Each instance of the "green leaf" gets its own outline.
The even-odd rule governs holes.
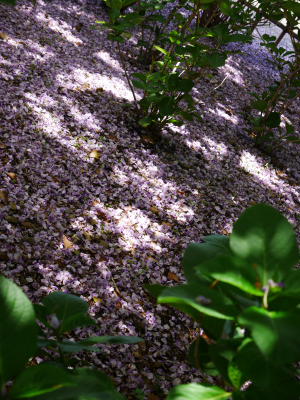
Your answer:
[[[60,321],[59,332],[65,332],[71,330],[77,327],[92,325],[96,323],[87,315],[88,307],[87,302],[79,297],[74,295],[61,292],[54,292],[45,297],[42,302],[46,308],[48,315],[55,314]]]
[[[94,320],[88,315],[83,313],[80,313],[73,315],[63,319],[59,328],[59,333],[62,333],[67,332],[79,327],[90,326],[94,325],[96,324]]]
[[[81,344],[89,345],[100,344],[134,344],[139,343],[144,341],[143,339],[135,336],[93,336],[95,337],[90,337],[79,342]]]
[[[229,339],[225,340],[220,338],[216,343],[209,346],[209,350],[210,356],[216,367],[220,373],[225,379],[229,380],[228,373],[228,368],[229,364],[232,360],[242,340],[243,339]]]
[[[291,225],[280,212],[268,205],[260,204],[249,208],[243,213],[234,225],[233,232],[230,237],[230,246],[232,250],[239,258],[243,259],[249,263],[249,267],[256,271],[258,279],[261,283],[262,287],[267,285],[270,279],[276,282],[281,282],[288,273],[290,268],[298,262],[299,257],[295,233]]]
[[[270,312],[264,309],[256,307],[250,307],[241,314],[238,318],[238,322],[250,330],[254,341],[266,359],[275,364],[280,365],[291,362],[296,361],[300,359],[300,311],[298,310],[287,312]]]
[[[157,50],[165,55],[168,55],[169,54],[167,50],[164,49],[157,45],[152,46]]]
[[[285,367],[279,367],[273,364],[271,359],[269,363],[264,357],[254,342],[249,338],[244,340],[244,341],[238,350],[236,355],[230,364],[229,369],[233,366],[239,370],[242,375],[240,380],[241,384],[249,380],[253,383],[247,391],[252,387],[261,392],[259,396],[252,397],[254,393],[252,392],[247,399],[257,398],[272,399],[282,399],[286,397],[286,388],[289,387],[289,394],[291,399],[297,398],[299,393],[299,384],[295,378],[293,370]]]
[[[269,116],[268,117],[265,122],[267,127],[274,128],[275,128],[279,126],[281,121],[281,117],[280,113],[276,112],[271,112]]]
[[[215,68],[217,68],[225,65],[227,57],[225,54],[221,54],[215,53],[216,54],[211,54],[206,57],[208,57],[207,60],[209,66]]]
[[[295,129],[293,125],[288,123],[285,124],[287,134],[290,135],[294,134],[295,133]]]
[[[200,276],[205,275],[220,281],[236,287],[242,290],[247,293],[258,296],[263,296],[263,291],[259,289],[255,286],[257,279],[256,272],[253,268],[249,268],[249,264],[244,260],[237,257],[232,256],[228,255],[221,255],[217,257],[200,264],[200,265],[195,268],[196,272],[200,272]]]
[[[61,388],[61,389],[41,397],[44,400],[76,400],[124,400],[124,398],[121,394],[117,392],[110,378],[100,371],[98,370],[85,368],[75,369],[72,379],[74,386]]]
[[[131,75],[135,78],[144,82],[146,82],[146,74],[140,73],[134,73]]]
[[[160,116],[168,116],[173,114],[176,109],[176,105],[173,97],[168,96],[164,96],[159,102],[158,104]]]
[[[152,118],[148,117],[145,117],[143,118],[138,121],[139,125],[141,125],[143,127],[148,127],[152,122]]]
[[[185,79],[180,77],[176,74],[171,74],[168,79],[168,89],[171,90],[181,91],[187,93],[193,88],[194,84],[194,82],[193,81],[189,79]]]
[[[201,279],[199,275],[196,274],[195,267],[205,261],[215,257],[221,254],[230,254],[229,242],[229,238],[225,236],[221,235],[213,235],[203,238],[204,243],[190,243],[184,253],[183,259],[183,263],[184,271],[185,276],[189,282],[193,282],[194,280],[202,280],[207,281],[207,278],[202,277]]]
[[[224,319],[233,319],[237,312],[231,301],[216,290],[211,289],[199,283],[183,285],[173,287],[169,287],[163,290],[157,299],[158,303],[170,304],[182,311],[187,313],[198,321],[201,313],[217,318]]]
[[[73,386],[72,377],[66,370],[56,365],[44,363],[36,366],[25,369],[16,379],[9,395],[14,399],[21,398],[31,398],[55,391],[64,387]]]
[[[253,108],[262,112],[266,110],[268,103],[266,101],[262,100],[257,100],[255,101],[251,104],[252,108]]]
[[[70,294],[62,292],[54,292],[43,298],[42,302],[47,310],[48,314],[56,314],[59,319],[63,320],[66,318],[70,317],[79,313],[86,313],[88,310],[88,305],[86,301],[77,296]]]
[[[132,83],[134,87],[145,90],[147,89],[147,84],[144,82],[140,80],[132,80]]]
[[[295,1],[288,1],[283,4],[284,8],[288,10],[289,11],[293,12],[296,16],[300,18],[300,4]]]
[[[6,381],[13,378],[24,366],[27,362],[29,358],[33,356],[36,350],[37,336],[37,326],[35,321],[36,317],[32,303],[17,285],[0,275],[0,366],[0,385]]]
[[[187,384],[179,385],[171,389],[167,398],[167,400],[216,400],[227,399],[231,397],[231,393],[224,390],[216,386],[208,386],[201,384],[193,383]]]
[[[98,347],[90,345],[84,345],[79,342],[64,341],[59,343],[58,344],[58,345],[61,350],[62,351],[66,353],[74,353],[84,351],[92,351],[97,352],[101,350]]]

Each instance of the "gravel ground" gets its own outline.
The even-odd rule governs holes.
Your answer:
[[[166,307],[156,305],[143,289],[145,283],[177,284],[184,281],[181,263],[183,249],[192,241],[200,241],[203,236],[214,233],[229,234],[233,223],[247,206],[260,202],[269,203],[283,212],[299,231],[299,171],[300,158],[297,146],[286,144],[270,155],[258,150],[247,136],[247,108],[254,90],[260,91],[278,77],[268,54],[256,44],[240,47],[243,53],[230,56],[226,65],[211,79],[200,83],[194,90],[197,106],[203,117],[203,122],[192,122],[180,128],[170,127],[164,131],[162,144],[156,145],[143,141],[133,123],[132,98],[115,51],[104,32],[92,30],[90,26],[97,19],[106,18],[103,9],[81,1],[57,1],[45,2],[38,0],[35,5],[22,0],[15,9],[0,5],[0,116],[0,272],[16,281],[34,301],[53,290],[61,290],[80,295],[90,303],[90,311],[99,324],[89,333],[138,335],[146,339],[144,345],[104,347],[100,355],[80,355],[80,363],[90,362],[112,375],[120,388],[128,393],[137,387],[151,394],[149,400],[159,400],[173,384],[203,380],[203,374],[193,369],[184,361],[187,348],[195,333],[196,325],[182,314]],[[287,118],[295,123],[299,135],[299,103],[288,110]],[[133,42],[125,51],[128,55],[134,48]]]

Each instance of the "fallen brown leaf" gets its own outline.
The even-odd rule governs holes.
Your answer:
[[[71,249],[75,246],[74,245],[64,234],[63,236],[63,243],[65,248],[67,249]]]
[[[8,192],[4,189],[0,189],[0,201],[1,201],[6,204],[8,203]]]
[[[101,155],[100,151],[98,150],[92,150],[89,154],[89,156],[90,158],[99,159]]]
[[[179,276],[172,272],[169,272],[167,276],[169,280],[174,280],[172,281],[180,282],[180,280]]]
[[[15,180],[17,177],[16,173],[12,172],[8,172],[7,174],[11,179]]]

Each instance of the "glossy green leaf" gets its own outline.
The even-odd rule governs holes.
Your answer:
[[[61,292],[54,292],[44,298],[42,302],[46,309],[48,315],[55,314],[58,319],[60,323],[58,328],[61,333],[75,329],[77,327],[87,326],[96,324],[93,320],[89,317],[87,313],[88,309],[88,305],[86,301],[77,296]]]
[[[152,46],[157,50],[165,55],[168,55],[169,54],[168,51],[157,45]]]
[[[273,363],[279,365],[299,360],[300,358],[300,310],[296,310],[289,312],[271,312],[262,308],[254,307],[250,307],[241,314],[238,318],[238,322],[243,326],[250,330],[251,334],[255,343],[267,360],[269,360]]]
[[[54,364],[43,363],[36,366],[25,369],[18,377],[15,381],[13,386],[10,392],[10,396],[14,399],[21,398],[31,398],[55,391],[64,387],[74,386],[72,375],[62,368]]]
[[[117,392],[114,385],[109,377],[100,371],[95,369],[80,368],[73,371],[72,378],[72,386],[67,387],[63,387],[53,392],[48,393],[39,397],[39,400],[125,400],[121,394]]]
[[[36,317],[32,303],[17,285],[0,275],[0,366],[0,384],[14,377],[24,366],[30,357],[35,354],[37,343],[37,326],[35,321]]]
[[[256,288],[255,284],[257,280],[256,272],[254,268],[249,268],[249,264],[242,259],[233,256],[227,255],[221,255],[217,257],[202,263],[194,269],[200,273],[200,277],[204,275],[236,287],[247,293],[258,296],[263,296],[264,292],[260,289]]]
[[[88,305],[86,301],[77,296],[70,294],[62,292],[54,292],[43,298],[42,302],[46,308],[48,314],[56,314],[59,319],[63,320],[68,317],[70,317],[79,313],[86,313],[88,310]]]
[[[209,346],[209,350],[210,356],[216,367],[222,376],[227,380],[229,380],[228,373],[228,368],[230,363],[234,357],[236,353],[237,349],[240,345],[243,339],[219,339],[216,343]]]
[[[211,289],[199,283],[191,284],[165,288],[158,297],[158,303],[170,304],[182,311],[186,312],[195,318],[196,320],[199,319],[201,313],[217,318],[226,319],[233,319],[237,312],[237,311],[231,301],[216,290]]]
[[[193,383],[185,384],[176,386],[172,388],[168,395],[167,400],[216,400],[227,399],[231,397],[231,393],[224,390],[216,386],[209,386],[201,384]]]
[[[255,270],[262,286],[266,286],[271,278],[275,282],[281,282],[288,273],[290,268],[297,263],[299,256],[295,233],[292,226],[280,212],[268,205],[260,204],[249,208],[243,213],[234,225],[233,232],[230,237],[230,246],[232,250],[239,258],[243,259],[249,263],[249,267]]]
[[[205,261],[215,257],[221,254],[230,254],[229,242],[229,238],[227,236],[219,235],[212,235],[203,238],[204,242],[202,243],[191,243],[187,248],[184,253],[183,260],[184,274],[188,281],[192,282],[201,278],[196,274],[195,267]],[[200,280],[208,281],[203,276]]]

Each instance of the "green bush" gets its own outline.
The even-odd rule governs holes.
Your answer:
[[[1,275],[0,280],[0,377],[1,399],[28,399],[93,400],[120,400],[125,399],[115,388],[110,378],[100,371],[88,368],[75,368],[71,366],[70,354],[82,351],[99,351],[98,344],[129,344],[139,342],[143,340],[133,336],[93,336],[79,341],[69,340],[64,337],[76,328],[95,324],[94,320],[88,315],[88,304],[82,299],[76,296],[61,292],[51,293],[42,300],[42,304],[32,304],[19,287]],[[37,355],[46,360],[51,359],[37,365],[29,366]]]
[[[300,399],[300,381],[295,378],[296,373],[293,363],[300,360],[300,270],[294,268],[299,260],[299,254],[295,235],[289,222],[276,210],[268,205],[260,204],[247,209],[234,225],[233,231],[230,237],[215,235],[205,237],[203,243],[194,243],[188,246],[183,259],[184,270],[187,281],[184,285],[169,287],[154,285],[148,287],[149,291],[157,297],[158,303],[171,305],[188,314],[198,322],[204,332],[190,345],[189,360],[194,366],[205,370],[208,374],[218,376],[223,383],[222,387],[196,384],[182,385],[175,388],[170,392],[168,400],[191,399],[238,399],[253,400]]]

